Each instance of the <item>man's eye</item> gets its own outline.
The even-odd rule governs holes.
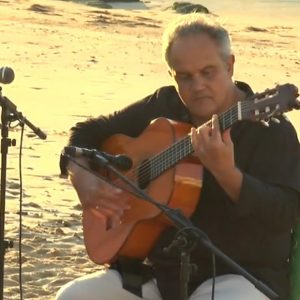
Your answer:
[[[215,73],[213,69],[208,69],[206,70],[205,70],[202,72],[203,76],[207,78],[211,78],[214,74]]]
[[[177,74],[175,77],[177,80],[186,81],[190,79],[190,76],[186,74]]]

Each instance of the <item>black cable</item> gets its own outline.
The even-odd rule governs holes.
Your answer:
[[[216,271],[216,262],[215,255],[216,254],[212,253],[212,269],[213,267],[212,272],[213,273],[212,280],[212,295],[211,299],[214,300],[215,298],[215,287]]]
[[[23,190],[22,169],[22,150],[23,144],[24,128],[24,124],[20,122],[21,130],[20,144],[19,153],[19,177],[20,185],[19,192],[20,190],[19,205],[19,285],[20,299],[22,300],[23,298],[23,292],[22,271],[22,218],[23,212],[22,208],[23,194]]]

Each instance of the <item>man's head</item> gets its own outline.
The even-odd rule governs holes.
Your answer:
[[[205,15],[194,13],[182,16],[169,25],[165,31],[163,38],[163,54],[169,69],[169,73],[175,81],[176,88],[183,102],[189,110],[195,125],[206,121],[215,113],[220,113],[233,104],[236,90],[232,80],[233,73],[234,57],[232,53],[230,39],[227,31],[211,18]]]

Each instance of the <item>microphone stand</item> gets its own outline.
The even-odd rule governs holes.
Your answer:
[[[115,168],[114,168],[106,158],[99,153],[95,152],[90,159],[99,165],[108,169],[135,191],[138,196],[150,203],[154,205],[167,215],[168,218],[172,220],[174,224],[179,230],[179,232],[183,232],[184,234],[179,236],[179,238],[175,239],[168,248],[171,248],[176,245],[182,247],[181,261],[181,265],[183,268],[181,271],[181,279],[189,280],[189,274],[192,269],[192,265],[190,263],[189,254],[196,242],[200,242],[214,254],[233,269],[243,276],[255,286],[259,290],[269,298],[272,299],[279,299],[279,297],[273,290],[250,274],[243,268],[214,245],[203,231],[193,225],[191,221],[182,214],[181,210],[171,208],[154,200],[134,183]],[[182,300],[187,300],[187,292],[188,282],[183,282],[181,293]]]
[[[8,151],[8,147],[16,145],[16,140],[8,138],[9,128],[9,124],[14,121],[18,120],[20,122],[20,126],[28,125],[32,129],[36,135],[42,139],[46,139],[46,134],[26,119],[21,113],[17,111],[17,107],[7,98],[2,95],[2,87],[0,87],[0,106],[2,107],[1,118],[1,183],[0,206],[0,299],[3,299],[4,277],[4,258],[6,250],[13,247],[13,242],[11,241],[4,240],[5,213],[6,186],[7,157]]]
[[[196,245],[197,241],[193,235],[189,232],[192,228],[189,227],[179,231],[169,246],[163,249],[163,253],[169,253],[174,247],[178,247],[181,251],[180,258],[181,258],[180,269],[180,300],[188,300],[188,285],[191,273],[195,272],[197,269],[197,265],[190,263],[190,255],[192,250]]]

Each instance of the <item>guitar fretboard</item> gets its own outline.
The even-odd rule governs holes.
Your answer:
[[[141,182],[142,181],[148,182],[158,177],[164,172],[175,165],[180,161],[185,158],[194,152],[191,141],[190,135],[188,135],[173,144],[162,152],[154,156],[142,165],[142,169],[143,168],[147,170],[141,173],[147,178],[140,178]],[[219,125],[222,132],[233,125],[238,119],[239,115],[238,116],[239,102],[225,112],[219,115]]]

